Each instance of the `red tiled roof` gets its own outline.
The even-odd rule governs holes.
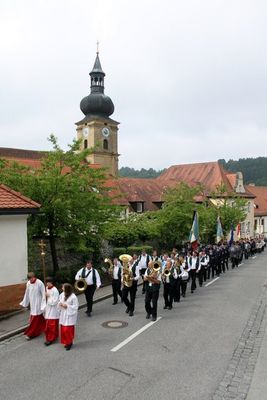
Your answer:
[[[253,203],[257,206],[254,210],[255,217],[256,216],[260,216],[267,215],[267,186],[258,186],[248,185],[247,184],[246,189],[250,192],[256,197]]]
[[[9,148],[0,147],[0,157],[5,158],[20,159],[40,160],[47,152],[45,151],[27,150],[23,149]]]
[[[22,194],[11,189],[2,183],[0,186],[0,210],[14,210],[23,209],[27,210],[32,209],[36,209],[40,208],[40,204],[37,203],[27,197],[23,196]]]
[[[163,184],[155,179],[128,178],[118,178],[117,182],[117,186],[119,191],[127,201],[127,204],[137,202],[144,202],[144,211],[151,210],[157,210],[158,208],[157,203],[161,203],[163,200],[163,195],[168,185]]]
[[[203,185],[206,190],[210,192],[217,190],[215,189],[223,183],[228,191],[232,191],[233,188],[228,179],[226,173],[221,165],[217,162],[206,162],[204,163],[185,164],[179,165],[175,165],[170,167],[157,178],[157,180],[174,180],[178,183],[179,182],[185,182],[190,186],[194,186],[198,184]]]

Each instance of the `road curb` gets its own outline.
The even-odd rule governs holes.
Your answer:
[[[22,326],[6,333],[2,335],[0,335],[0,342],[1,342],[19,334],[23,333],[26,329],[28,325],[29,324]],[[104,295],[93,301],[93,304],[103,301],[112,297],[114,295],[111,293],[109,294]],[[79,305],[79,310],[85,308],[86,308],[87,304],[86,303]]]

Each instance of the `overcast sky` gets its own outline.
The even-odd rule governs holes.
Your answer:
[[[160,169],[175,164],[209,161],[233,158],[267,156],[267,0],[102,0],[0,0],[0,100],[0,147],[7,147],[31,149],[50,149],[47,138],[52,131],[58,138],[60,145],[65,149],[75,136],[76,132],[74,123],[82,119],[83,115],[79,109],[80,100],[90,93],[89,73],[92,69],[96,53],[96,41],[100,41],[100,60],[105,74],[105,93],[112,98],[115,108],[112,118],[120,122],[119,139],[120,166]]]

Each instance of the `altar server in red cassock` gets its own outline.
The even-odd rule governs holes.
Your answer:
[[[59,299],[58,308],[60,312],[59,325],[60,323],[60,332],[61,342],[64,346],[66,350],[70,350],[72,346],[74,338],[75,330],[75,326],[77,321],[78,309],[79,305],[78,300],[76,296],[73,292],[73,289],[71,285],[66,282],[63,286],[63,292],[60,294]]]
[[[59,311],[57,306],[59,301],[59,293],[57,289],[53,284],[53,279],[49,277],[46,280],[46,302],[47,300],[45,311],[45,318],[46,322],[45,331],[45,336],[46,340],[44,344],[47,346],[51,345],[58,337],[59,329]]]
[[[43,314],[46,304],[45,287],[42,281],[36,278],[35,274],[31,271],[28,275],[28,280],[24,297],[20,305],[27,308],[30,304],[30,316],[29,325],[24,334],[27,340],[29,340],[40,335],[44,331],[45,327],[45,320]]]

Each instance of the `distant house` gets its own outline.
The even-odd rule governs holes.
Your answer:
[[[233,173],[227,171],[217,162],[206,162],[200,163],[177,165],[172,166],[165,171],[158,177],[154,179],[120,178],[114,183],[123,200],[123,204],[127,206],[129,212],[134,212],[141,213],[147,211],[157,210],[161,208],[164,202],[164,194],[168,188],[175,187],[179,183],[183,182],[192,187],[200,184],[204,190],[204,194],[197,196],[196,201],[202,203],[204,199],[208,199],[215,204],[219,203],[220,199],[214,199],[212,194],[219,187],[223,185],[230,198],[231,196],[237,196],[246,200],[246,219],[241,224],[241,237],[247,237],[254,236],[254,202],[255,194],[250,191],[250,187],[245,187],[243,183],[243,177],[241,172]]]
[[[28,198],[2,184],[0,186],[0,313],[2,313],[20,308],[18,304],[24,291],[28,268],[27,243],[27,217],[31,214],[38,212],[40,205]]]
[[[255,194],[254,209],[254,231],[256,236],[259,235],[263,235],[267,238],[267,186],[256,186],[252,184],[251,184],[247,186],[247,187],[251,193]]]

